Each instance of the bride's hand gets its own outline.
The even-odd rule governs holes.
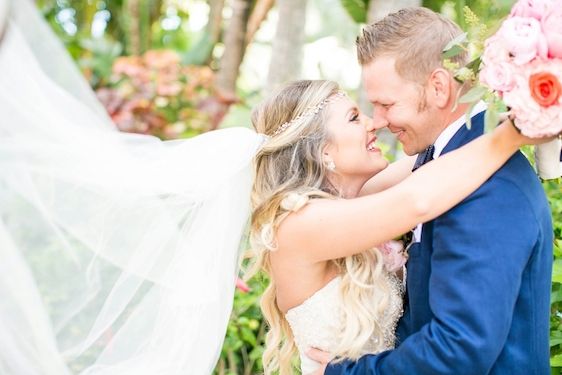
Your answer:
[[[504,119],[497,128],[496,131],[511,140],[520,147],[527,145],[536,145],[546,143],[553,140],[557,138],[557,136],[546,137],[538,138],[531,138],[524,135],[521,132],[516,126],[513,121],[513,120],[505,116]]]
[[[307,375],[323,375],[328,364],[334,357],[329,353],[315,348],[311,348],[305,353],[309,358],[320,364],[320,367],[313,373]]]

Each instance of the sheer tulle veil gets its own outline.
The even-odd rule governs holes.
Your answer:
[[[152,137],[121,133],[116,130],[75,66],[29,0],[12,1],[6,23],[1,20],[9,0],[0,0],[0,93],[0,325],[0,374],[120,374],[210,374],[219,356],[231,308],[240,249],[249,215],[253,157],[264,138],[249,129],[236,128],[211,132],[189,140],[164,142]]]

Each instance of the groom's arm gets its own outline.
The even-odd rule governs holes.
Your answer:
[[[459,205],[435,221],[429,287],[430,307],[435,317],[418,332],[410,336],[396,349],[376,355],[367,355],[357,361],[328,366],[325,373],[329,375],[348,374],[487,374],[503,348],[511,325],[513,312],[521,282],[521,275],[537,240],[539,229],[530,204],[518,187],[511,183],[495,177]]]

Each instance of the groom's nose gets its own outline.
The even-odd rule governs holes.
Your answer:
[[[385,117],[378,114],[376,110],[373,112],[373,116],[372,123],[373,129],[378,130],[387,127],[389,123],[388,122]]]

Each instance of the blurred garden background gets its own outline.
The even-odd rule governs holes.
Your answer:
[[[371,113],[363,98],[360,81],[360,69],[355,57],[354,42],[362,26],[404,6],[425,6],[444,14],[466,28],[462,9],[468,5],[493,32],[513,4],[515,0],[468,0],[464,1],[422,0],[161,0],[36,0],[37,6],[73,57],[115,123],[122,131],[152,134],[164,139],[185,138],[218,128],[234,126],[249,126],[250,109],[272,90],[287,81],[302,78],[335,80],[357,100],[366,112]],[[239,280],[232,317],[215,374],[258,374],[262,371],[260,361],[266,327],[259,312],[259,300],[265,280],[259,276],[245,284]],[[553,375],[562,372],[562,188],[557,182],[544,182],[554,217],[556,239],[554,257],[551,323],[551,362]],[[391,160],[400,156],[399,147],[392,138],[383,135],[384,149]]]

